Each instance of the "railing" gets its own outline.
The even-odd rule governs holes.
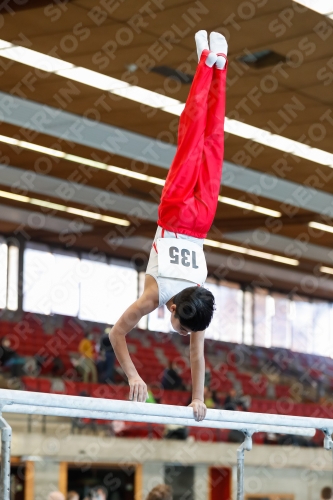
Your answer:
[[[203,422],[196,422],[193,418],[193,408],[176,406],[141,403],[85,397],[48,394],[0,389],[0,412],[17,413],[32,415],[48,415],[66,417],[76,417],[107,420],[117,420],[164,424],[172,424],[196,427],[227,429],[236,429],[242,431],[245,436],[244,443],[237,449],[237,500],[244,500],[244,451],[252,450],[252,435],[256,432],[268,432],[313,437],[317,428],[325,434],[324,443],[325,449],[332,449],[333,420],[329,419],[229,411],[221,410],[208,410],[206,418]],[[1,415],[0,419],[2,464],[1,477],[2,500],[10,500],[10,459],[11,429]]]

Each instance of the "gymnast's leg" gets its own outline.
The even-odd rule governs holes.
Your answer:
[[[202,158],[207,117],[208,96],[214,71],[212,67],[217,59],[217,55],[209,51],[206,31],[201,31],[196,34],[196,40],[199,58],[199,62],[185,107],[180,119],[177,151],[169,171],[162,194],[158,213],[159,213],[158,225],[169,231],[192,235],[195,224],[195,216],[193,212],[193,196],[198,177],[198,168]]]
[[[226,88],[227,64],[226,56],[228,47],[224,36],[218,33],[213,32],[210,36],[210,46],[213,51],[219,54],[217,62],[214,68],[213,77],[208,97],[208,108],[202,159],[202,163],[198,171],[198,180],[195,192],[195,196],[198,205],[197,218],[197,230],[206,235],[212,225],[216,210],[220,188],[221,181],[224,150],[224,131]]]

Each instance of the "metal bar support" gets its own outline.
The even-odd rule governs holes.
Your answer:
[[[333,444],[332,435],[333,429],[325,428],[327,429],[321,429],[325,436],[324,439],[324,449],[329,450],[333,449]]]
[[[1,493],[0,498],[3,500],[10,500],[10,469],[11,451],[11,447],[12,429],[1,415],[0,419],[1,439],[1,486],[0,484]]]
[[[245,436],[245,440],[237,450],[237,500],[244,500],[244,459],[245,451],[252,451],[252,437],[253,431],[243,430]]]

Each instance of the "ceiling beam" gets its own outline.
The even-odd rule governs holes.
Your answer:
[[[326,247],[308,242],[305,231],[300,239],[295,239],[284,236],[272,234],[265,228],[261,228],[256,230],[243,231],[230,233],[225,233],[225,238],[230,242],[251,248],[255,248],[273,252],[291,258],[312,260],[318,265],[324,264],[333,267],[333,253],[330,247]]]
[[[42,230],[58,234],[64,231],[71,233],[87,232],[93,229],[92,225],[85,223],[81,224],[79,228],[72,220],[54,216],[50,216],[39,211],[27,210],[11,205],[0,204],[0,220],[7,222],[13,223],[18,225],[18,231],[20,226],[24,226],[25,230],[29,227],[29,234],[35,231],[40,232]]]
[[[20,190],[41,195],[44,200],[47,196],[52,199],[56,198],[61,201],[64,205],[69,205],[73,202],[81,204],[85,207],[94,207],[102,211],[107,211],[124,215],[131,219],[139,218],[143,220],[157,221],[157,204],[148,202],[134,198],[97,188],[73,182],[47,175],[38,174],[16,167],[0,164],[0,184],[12,188],[14,185],[17,193]]]
[[[5,2],[6,6],[6,11],[9,12],[16,12],[24,10],[29,10],[44,7],[51,4],[50,0],[30,0],[21,2],[21,3],[14,0],[10,0]],[[59,4],[63,3],[64,4],[72,0],[57,0],[58,5]]]
[[[228,234],[235,232],[248,230],[251,229],[251,230],[263,227],[267,218],[262,216],[260,217],[249,217],[231,218],[227,220],[215,218],[214,223],[214,227],[223,233],[228,232]],[[307,224],[312,221],[316,221],[318,222],[322,221],[321,217],[317,214],[303,214],[301,215],[296,215],[292,217],[287,216],[283,216],[275,219],[281,222],[285,226],[296,226],[303,225]]]

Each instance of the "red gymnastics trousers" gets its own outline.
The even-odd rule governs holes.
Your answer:
[[[226,83],[227,66],[222,70],[215,67],[210,68],[204,63],[210,51],[204,50],[201,56],[184,110],[181,115],[179,125],[177,151],[167,176],[158,211],[158,225],[166,230],[198,238],[205,238],[212,224],[216,211],[221,181],[224,146],[224,127]]]

